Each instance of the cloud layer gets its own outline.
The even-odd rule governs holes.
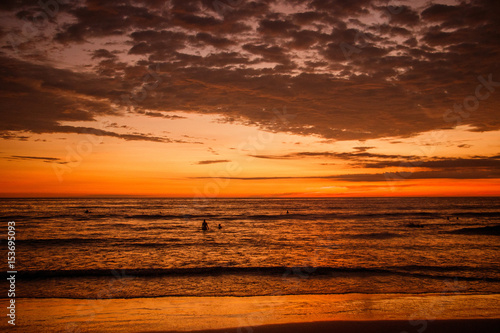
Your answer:
[[[458,124],[469,124],[477,131],[498,130],[500,126],[496,110],[500,97],[499,41],[500,37],[500,3],[494,0],[450,1],[433,4],[371,0],[339,1],[335,0],[253,1],[204,0],[140,1],[125,0],[120,2],[76,1],[45,8],[35,1],[6,1],[0,7],[0,13],[4,18],[0,32],[3,44],[0,57],[1,114],[0,131],[6,137],[14,132],[51,133],[91,133],[131,140],[144,140],[169,143],[171,139],[146,133],[119,133],[95,127],[79,126],[78,121],[95,122],[97,117],[105,115],[120,115],[121,105],[140,115],[170,118],[169,112],[181,111],[221,115],[226,119],[271,130],[342,140],[360,140],[393,136],[409,136],[439,128],[449,128]],[[76,46],[83,50],[84,68],[58,65],[53,52]],[[285,107],[294,117],[286,122],[277,121],[272,109]],[[478,95],[479,76],[485,79]]]

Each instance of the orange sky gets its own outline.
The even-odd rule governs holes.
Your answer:
[[[143,123],[143,130],[154,131],[156,127],[163,129],[176,122],[193,123],[188,128],[196,128],[197,137],[190,143],[125,142],[121,139],[87,135],[42,134],[25,141],[16,141],[2,147],[3,153],[12,157],[0,160],[3,176],[1,182],[2,196],[54,196],[121,195],[181,197],[220,197],[279,196],[283,197],[354,196],[463,196],[499,195],[500,179],[419,179],[418,173],[429,169],[416,164],[412,167],[367,168],[353,165],[359,162],[355,147],[373,147],[368,150],[375,155],[370,161],[377,161],[386,155],[412,156],[427,161],[437,156],[449,159],[468,158],[456,144],[474,144],[484,155],[493,154],[497,148],[495,141],[498,132],[472,134],[464,130],[450,130],[423,134],[415,138],[398,139],[399,143],[390,143],[396,139],[385,138],[376,140],[329,142],[317,137],[265,132],[248,126],[217,123],[212,117],[188,116],[189,120],[164,120],[164,125]],[[380,176],[380,180],[363,181],[363,180],[346,181],[335,176],[385,173],[390,174]],[[331,151],[348,154],[348,159],[321,155]],[[304,152],[320,154],[316,156],[288,156]],[[210,147],[195,142],[197,139],[210,143]],[[170,129],[182,133],[183,126]],[[51,155],[58,160],[43,159]],[[405,159],[397,160],[402,166]]]

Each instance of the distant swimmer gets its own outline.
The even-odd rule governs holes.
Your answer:
[[[207,231],[209,229],[208,224],[206,221],[207,220],[203,220],[202,226],[202,230],[205,231]]]
[[[91,212],[87,209],[85,212],[87,214]]]
[[[220,223],[218,226],[218,229],[222,229],[222,227]]]
[[[287,210],[286,214],[289,214],[289,211]]]

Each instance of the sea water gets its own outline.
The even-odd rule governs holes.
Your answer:
[[[16,267],[19,279],[16,298],[137,298],[171,296],[241,296],[343,294],[419,294],[452,293],[488,295],[500,293],[499,236],[500,198],[390,198],[264,199],[91,199],[3,199],[0,203],[0,214],[5,228],[0,254],[6,259],[7,221],[16,221]],[[203,219],[209,224],[210,230],[201,231]]]

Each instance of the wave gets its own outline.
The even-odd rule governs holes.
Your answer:
[[[460,234],[483,235],[500,235],[500,225],[496,225],[494,226],[490,226],[471,228],[463,228],[451,231],[449,233]]]
[[[460,212],[451,214],[452,216],[469,217],[498,217],[500,216],[500,212],[496,211],[494,212]]]
[[[19,277],[26,280],[35,279],[94,277],[119,277],[123,278],[148,277],[180,277],[230,275],[255,275],[283,277],[283,278],[292,277],[326,276],[332,277],[349,275],[356,276],[368,276],[385,275],[408,276],[437,279],[454,279],[472,281],[500,282],[500,278],[471,276],[462,272],[466,271],[478,273],[478,269],[474,267],[450,267],[414,266],[398,266],[386,268],[374,268],[358,267],[350,268],[328,267],[286,267],[280,266],[248,267],[226,267],[222,266],[183,268],[129,269],[94,269],[72,270],[23,270],[18,272]],[[491,274],[491,269],[484,268],[479,271]]]
[[[0,221],[14,221],[26,219],[32,217],[28,215],[7,215],[5,216],[0,217]]]
[[[58,239],[19,239],[15,241],[19,245],[55,245],[76,244],[88,244],[101,243],[105,241],[107,242],[111,241],[109,239],[85,238],[62,238]]]
[[[85,213],[84,211],[71,213],[49,213],[33,212],[33,214],[11,215],[0,217],[2,221],[11,220],[19,221],[28,220],[37,220],[66,219],[78,221],[87,220],[99,220],[111,218],[130,220],[200,220],[204,219],[213,220],[251,220],[255,221],[278,220],[324,220],[347,219],[376,219],[380,218],[397,219],[406,219],[410,218],[427,219],[443,219],[445,222],[449,216],[454,220],[458,217],[463,218],[485,218],[500,217],[500,212],[456,212],[449,214],[438,212],[417,212],[413,211],[393,212],[355,213],[340,210],[335,212],[315,213],[305,213],[255,214],[251,215],[243,214],[215,214],[211,213],[181,214],[146,213],[138,214],[95,212]]]
[[[429,212],[408,212],[368,213],[346,213],[333,212],[329,213],[315,213],[305,214],[301,213],[279,214],[264,214],[246,215],[242,214],[234,215],[204,214],[186,214],[182,215],[156,214],[146,214],[124,215],[123,218],[134,219],[152,220],[159,219],[208,219],[231,220],[293,220],[316,219],[341,219],[364,218],[373,218],[388,217],[399,218],[412,217],[433,219],[437,218],[442,219],[447,219],[448,214]],[[468,213],[458,213],[452,214],[453,217],[457,216],[468,217],[493,217],[500,216],[500,212],[470,212]]]
[[[23,246],[37,246],[41,245],[46,246],[83,245],[89,244],[92,245],[101,245],[105,247],[157,247],[180,246],[178,242],[182,242],[181,246],[189,246],[195,244],[175,237],[165,238],[165,237],[155,241],[147,238],[121,238],[117,239],[107,238],[64,238],[56,239],[52,238],[48,239],[24,239],[16,240],[16,243]],[[149,231],[151,228],[147,228]]]
[[[378,233],[357,234],[348,236],[351,238],[358,239],[389,239],[394,238],[405,237],[405,235],[395,234],[397,233],[383,232]]]

